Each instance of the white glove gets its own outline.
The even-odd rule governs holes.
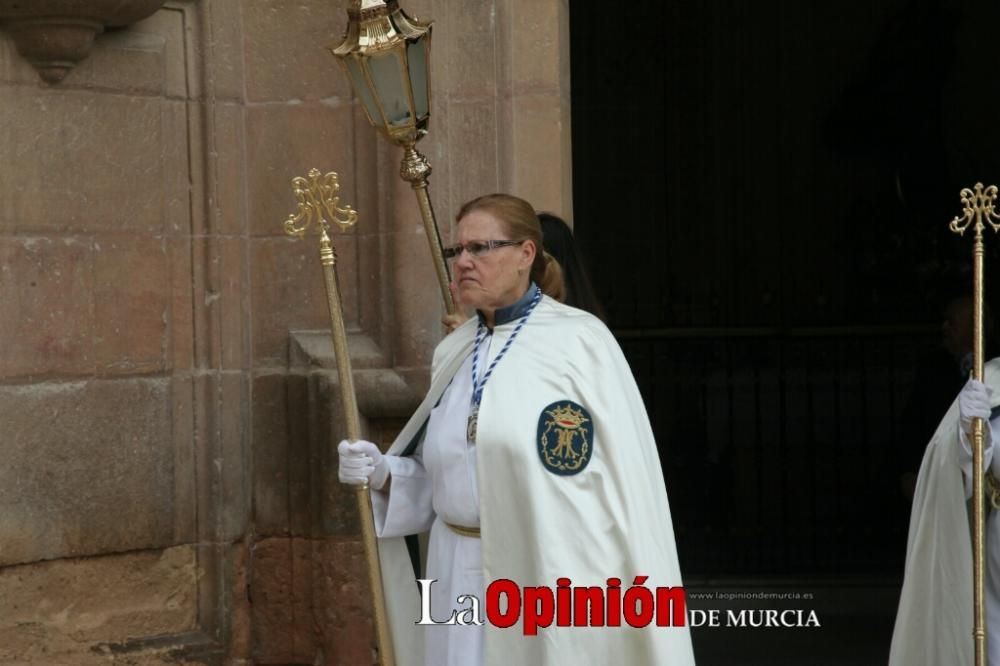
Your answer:
[[[376,445],[369,441],[361,440],[354,442],[343,440],[338,444],[338,452],[340,460],[338,475],[341,482],[350,485],[363,485],[366,481],[372,489],[379,490],[384,486],[389,476],[390,471],[388,462]]]
[[[971,441],[973,429],[973,420],[978,417],[984,419],[986,427],[984,429],[985,443],[989,443],[991,437],[990,418],[991,414],[990,397],[993,390],[975,379],[969,379],[958,396],[960,435],[964,435],[966,442]]]

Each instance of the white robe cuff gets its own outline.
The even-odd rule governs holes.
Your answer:
[[[399,537],[423,532],[429,530],[435,516],[432,504],[432,489],[421,459],[416,456],[404,457],[386,454],[385,458],[389,465],[390,475],[389,492],[372,491],[371,495],[376,535],[381,538]]]

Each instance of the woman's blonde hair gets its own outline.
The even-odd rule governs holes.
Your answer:
[[[545,294],[560,301],[565,298],[565,286],[561,267],[558,262],[544,250],[541,225],[533,207],[527,201],[511,195],[497,193],[478,197],[464,204],[456,215],[456,222],[460,222],[465,216],[473,212],[480,211],[488,213],[498,220],[511,240],[532,240],[536,248],[536,254],[531,269],[530,277],[542,290]]]

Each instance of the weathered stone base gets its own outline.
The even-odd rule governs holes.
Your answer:
[[[0,569],[0,663],[72,664],[109,663],[177,663],[176,657],[170,658],[166,645],[126,648],[129,637],[171,635],[194,631],[197,618],[197,566],[193,546],[179,546],[160,551],[146,551],[80,559],[50,561]],[[178,648],[179,640],[170,640],[170,649]]]

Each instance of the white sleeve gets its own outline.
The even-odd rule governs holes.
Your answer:
[[[371,495],[376,535],[381,538],[396,537],[419,533],[429,530],[435,516],[432,505],[431,486],[419,450],[414,455],[405,457],[392,455],[385,456],[390,468],[390,483],[388,492],[372,490]]]
[[[959,435],[960,447],[959,460],[962,473],[966,500],[971,499],[973,490],[972,471],[973,466],[971,442],[959,423]],[[994,476],[1000,478],[1000,458],[994,459],[992,443],[997,440],[997,434],[1000,429],[1000,415],[999,417],[990,420],[989,427],[984,433],[983,465],[985,469],[993,471]]]
[[[994,420],[990,420],[989,444],[984,449],[984,468],[991,470],[995,478],[1000,479],[1000,456],[993,456],[992,442],[996,441],[998,432],[1000,432],[1000,415]]]

